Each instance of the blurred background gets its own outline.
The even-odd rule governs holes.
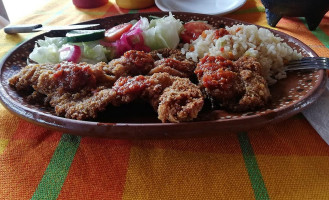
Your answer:
[[[0,14],[2,17],[6,19],[6,15],[8,16],[7,20],[10,21],[16,21],[26,15],[33,12],[37,7],[39,7],[48,2],[48,0],[27,0],[29,1],[21,0],[0,0]],[[39,5],[36,7],[30,5],[32,5]],[[3,6],[5,10],[2,9],[1,8]],[[6,11],[7,14],[5,14],[5,11]]]

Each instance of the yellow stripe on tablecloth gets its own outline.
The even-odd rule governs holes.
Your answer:
[[[0,139],[10,139],[15,132],[18,126],[19,122],[19,118],[13,115],[0,104],[0,114],[1,112],[0,119]]]
[[[245,5],[235,12],[230,13],[226,15],[223,16],[226,17],[234,19],[259,25],[269,28],[271,27],[267,24],[267,22],[265,12],[261,11],[265,8],[262,7],[264,7],[260,0],[255,1],[251,0],[248,0]]]
[[[287,199],[291,200],[296,199],[296,200],[305,199],[329,199],[329,175],[328,171],[329,167],[329,156],[280,156],[258,155],[257,157],[258,165],[260,169],[271,199]]]
[[[148,149],[132,147],[131,152],[123,199],[211,199],[221,199],[229,197],[233,199],[254,199],[254,195],[242,155],[240,154],[221,154],[200,152],[182,151],[168,150],[156,148],[154,149]]]
[[[44,10],[47,10],[47,12],[39,11],[38,10],[31,14],[18,21],[13,23],[14,24],[28,24],[37,24],[41,23],[44,25],[51,25],[53,21],[56,21],[57,26],[58,25],[64,25],[59,21],[58,21],[57,17],[63,13],[68,7],[72,6],[74,5],[70,2],[62,5],[64,5],[61,10],[58,10],[58,0],[54,0],[48,4],[46,4]],[[1,47],[0,52],[0,58],[1,58],[12,51],[16,46],[22,42],[35,36],[41,34],[41,32],[30,33],[16,34],[10,35],[12,34],[5,34],[3,30],[1,30],[0,34],[0,38],[5,36],[6,40],[5,42],[1,41],[0,42]]]
[[[9,142],[9,139],[0,139],[0,155],[3,153]]]
[[[25,35],[18,34],[20,35],[14,34],[8,34],[4,33],[3,28],[0,33],[0,37],[2,38],[6,38],[4,39],[6,40],[0,41],[0,44],[2,48],[5,47],[5,49],[1,49],[1,52],[5,52],[11,48],[15,46],[19,43],[23,41],[26,38],[22,37]],[[4,56],[2,55],[0,55],[0,56]]]
[[[101,18],[106,12],[109,8],[113,6],[113,5],[109,3],[97,9],[79,9],[72,5],[73,6],[70,6],[65,10],[61,13],[62,14],[55,17],[57,18],[48,24],[50,25],[64,25],[71,24],[75,23],[82,22],[98,18]],[[92,11],[96,11],[97,10],[96,14]],[[83,11],[87,10],[86,13]]]

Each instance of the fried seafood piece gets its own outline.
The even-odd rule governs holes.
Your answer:
[[[239,101],[238,106],[234,105],[229,105],[234,110],[238,111],[255,110],[264,107],[271,100],[271,96],[262,67],[260,63],[253,57],[243,56],[236,61],[235,64],[238,69],[241,78],[244,84],[245,91],[246,91],[242,98]]]
[[[228,60],[220,56],[215,57],[213,56],[206,56],[201,59],[196,68],[195,72],[199,80],[200,85],[208,96],[213,99],[224,108],[234,111],[251,111],[265,106],[269,101],[271,97],[265,77],[262,74],[262,67],[258,61],[254,58],[245,56],[234,62],[235,61]]]
[[[132,50],[128,51],[122,56],[109,62],[109,66],[110,67],[106,68],[107,73],[114,75],[116,78],[129,76],[144,75],[150,75],[161,72],[166,72],[174,76],[185,77],[189,77],[192,75],[196,65],[192,60],[188,60],[179,50],[173,49],[165,49],[161,50],[155,51],[148,53],[142,51]]]
[[[163,49],[155,50],[150,52],[150,54],[156,62],[156,60],[159,60],[165,58],[170,58],[181,61],[185,60],[189,60],[191,59],[186,59],[186,57],[179,49],[175,49],[165,48]]]
[[[167,73],[156,73],[151,76],[123,77],[117,81],[112,89],[116,92],[116,98],[111,103],[114,105],[118,105],[129,102],[139,97],[149,102],[158,113],[158,118],[163,122],[179,122],[190,121],[196,118],[204,103],[203,95],[199,87],[192,83],[189,79],[172,76]]]
[[[89,95],[85,94],[74,94],[54,95],[53,98],[49,103],[55,107],[56,114],[61,115],[65,115],[66,118],[81,119],[95,118],[98,112],[103,111],[109,105],[118,106],[132,102],[137,99],[147,100],[158,113],[158,118],[163,122],[177,122],[190,121],[196,118],[203,105],[203,95],[198,86],[190,82],[189,79],[176,77],[172,76],[167,73],[157,73],[150,76],[121,77],[117,80],[112,88],[109,88],[96,91]]]
[[[259,75],[264,76],[263,73],[263,68],[261,64],[255,59],[257,58],[246,56],[242,56],[244,57],[240,57],[236,62],[235,60],[234,67],[235,65],[234,71],[238,71],[247,70],[251,71]]]
[[[122,76],[146,75],[150,70],[154,68],[154,60],[151,54],[140,51],[135,50],[131,50],[126,52],[125,51],[124,55],[119,58],[113,60],[109,62],[108,68],[105,69],[108,73],[114,75],[117,79]]]
[[[176,49],[160,49],[162,50],[157,50],[150,52],[150,53],[155,61],[154,65],[155,65],[153,69],[149,72],[149,75],[156,73],[162,72],[166,72],[174,76],[184,77],[186,78],[190,77],[195,73],[193,73],[196,66],[196,63],[190,59],[186,59],[186,55],[182,54],[180,50]]]
[[[227,106],[231,109],[235,111],[242,111],[255,110],[264,107],[270,101],[271,95],[267,85],[267,83],[264,77],[250,70],[242,70],[240,73],[241,78],[244,84],[244,87],[246,92],[245,93],[239,101],[237,105],[228,103],[228,105]]]
[[[151,75],[155,73],[164,72],[166,72],[170,74],[171,75],[180,77],[187,78],[191,77],[195,68],[195,63],[187,60],[180,61],[172,58],[163,58],[163,59],[156,61],[155,62],[155,67],[147,74]]]
[[[163,93],[160,97],[158,106],[157,110],[158,114],[158,118],[163,122],[169,121],[170,122],[176,122],[191,121],[197,117],[199,112],[202,108],[204,103],[203,96],[201,90],[194,84],[187,79],[176,78],[171,86],[166,88]]]
[[[66,92],[74,93],[75,92],[79,92],[84,89],[88,88],[90,90],[101,86],[104,87],[111,87],[115,81],[115,77],[105,73],[104,68],[107,67],[107,64],[103,62],[94,65],[85,63],[76,64],[71,62],[65,62],[58,64],[32,64],[25,67],[17,74],[9,80],[9,84],[14,87],[17,91],[28,92],[33,93],[28,97],[32,102],[42,97],[51,95],[55,92],[65,93]],[[39,102],[41,100],[37,100]]]
[[[141,75],[133,77],[120,77],[115,83],[112,88],[109,88],[93,92],[89,95],[80,93],[79,95],[73,94],[56,95],[57,97],[51,101],[51,105],[54,105],[57,115],[64,115],[68,118],[81,119],[96,118],[98,112],[105,110],[106,106],[110,105],[117,106],[130,103],[137,99],[142,99],[142,97],[151,103],[154,108],[156,109],[159,103],[159,99],[165,88],[170,86],[172,83],[171,75],[161,75],[155,74],[150,77]]]
[[[143,99],[150,102],[153,107],[159,114],[159,119],[163,122],[176,122],[189,121],[196,118],[203,105],[203,98],[202,93],[199,88],[188,79],[172,76],[167,73],[157,73],[150,76],[121,77],[114,82],[115,77],[107,75],[104,70],[100,70],[106,65],[102,63],[94,65],[65,63],[54,65],[29,65],[23,69],[16,75],[10,79],[9,83],[19,91],[28,91],[32,90],[30,97],[32,102],[38,98],[43,98],[43,101],[55,109],[57,115],[79,120],[96,118],[98,113],[105,110],[108,105],[112,105],[117,106],[129,103],[137,99]]]
[[[37,65],[32,64],[22,68],[20,72],[9,79],[9,84],[14,87],[18,91],[28,92],[34,89],[32,87],[36,87],[40,75],[44,73],[45,74],[53,74],[54,72],[54,65],[49,64]],[[50,90],[54,89],[51,86]]]
[[[65,92],[67,93],[56,92],[49,96],[49,102],[50,106],[55,108],[55,111],[58,116],[64,116],[67,118],[82,120],[96,118],[99,112],[104,111],[111,101],[116,98],[115,92],[108,88],[100,87],[95,90],[91,91],[88,89],[84,89],[79,92],[73,93]]]

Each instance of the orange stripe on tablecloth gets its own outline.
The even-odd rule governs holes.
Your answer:
[[[252,145],[256,156],[263,155],[270,155],[291,156],[295,155],[306,156],[329,156],[329,147],[312,127],[307,121],[306,119],[291,118],[284,121],[267,126],[260,129],[256,129],[249,131],[248,130],[250,142]]]
[[[265,15],[265,13],[255,12],[256,13],[239,14],[232,13],[224,16],[226,17],[238,20],[255,24],[267,27],[270,27],[267,23]]]
[[[40,126],[32,124],[32,123],[22,120],[20,121],[15,134],[13,135],[12,139],[15,140],[34,140],[47,142],[50,141],[57,141],[60,139],[61,135],[62,134],[54,134],[54,131],[49,130]]]
[[[320,43],[317,39],[305,25],[298,17],[283,17],[278,23],[276,27],[280,31],[284,32],[294,37],[298,38],[303,39],[304,43],[309,44],[316,43]]]
[[[319,56],[327,56],[329,53],[329,49],[325,47],[321,41],[316,37],[300,19],[295,17],[290,17],[292,18],[285,17],[280,20],[277,26],[278,30],[287,33],[287,34],[297,38],[314,50]]]
[[[119,8],[116,4],[113,4],[113,5],[109,7],[106,11],[106,12],[103,17],[107,17],[120,14],[125,14],[129,12],[129,9],[123,9]]]
[[[58,199],[109,199],[113,200],[122,198],[123,191],[129,159],[131,144],[129,141],[119,140],[114,140],[95,138],[82,138],[69,172],[67,176]]]
[[[329,167],[329,156],[281,156],[259,155],[257,157],[257,161],[267,188],[270,199],[308,199],[329,199],[329,175],[328,171]]]
[[[265,14],[264,12],[259,12],[257,8],[258,7],[263,7],[263,6],[260,1],[258,1],[248,0],[242,7],[235,12],[224,15],[224,17],[226,17],[242,21],[260,25],[264,26],[268,26],[267,23],[266,19]],[[254,12],[250,11],[251,9],[255,9],[255,11]],[[250,10],[248,12],[244,13],[244,12],[248,10]]]
[[[254,195],[241,152],[238,154],[222,154],[198,152],[181,151],[177,151],[157,148],[153,149],[133,147],[131,153],[123,199],[225,199],[229,198],[234,199],[254,199]]]
[[[234,15],[236,14],[247,13],[249,14],[253,10],[257,12],[258,9],[262,7],[262,10],[264,10],[264,8],[263,4],[259,1],[251,0],[247,0],[245,4],[240,8],[232,13],[230,13],[224,16],[226,17],[232,14]]]
[[[144,140],[134,141],[134,146],[144,148],[158,148],[170,150],[188,151],[197,152],[221,153],[224,154],[234,154],[241,153],[240,145],[237,138],[237,134],[233,132],[224,132],[218,131],[218,135],[209,137],[199,138],[182,139],[164,140],[148,140],[150,141]]]
[[[319,26],[319,28],[329,36],[329,12],[327,12],[327,13],[323,18]]]
[[[324,17],[321,22],[318,28],[319,29],[329,37],[329,11]],[[326,43],[327,44],[329,43],[328,39]],[[327,47],[328,48],[329,48],[328,44]],[[327,54],[326,57],[328,57]]]
[[[16,139],[10,141],[6,149],[0,157],[0,197],[4,199],[30,199],[38,185],[49,162],[56,148],[58,141],[50,141],[46,139],[45,142],[40,136],[39,140],[20,140]],[[56,132],[43,132],[44,137],[55,137],[51,135],[60,135]]]

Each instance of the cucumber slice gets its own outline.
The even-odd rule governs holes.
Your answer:
[[[101,29],[99,30],[73,30],[67,33],[66,35],[67,41],[72,43],[79,42],[85,42],[89,41],[98,40],[104,38],[105,33],[105,29]]]

